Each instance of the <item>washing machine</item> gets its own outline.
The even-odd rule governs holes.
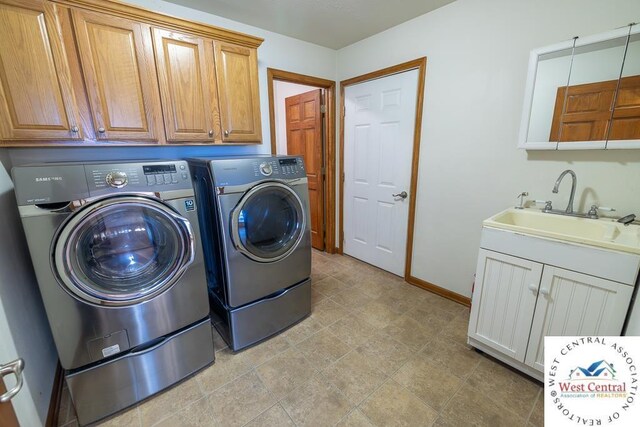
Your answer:
[[[308,185],[303,159],[296,156],[253,156],[189,160],[198,202],[209,292],[216,327],[234,351],[250,346],[285,329],[308,315],[311,309],[311,248]]]
[[[18,205],[38,283],[60,360],[80,424],[87,424],[133,404],[173,384],[212,362],[214,357],[204,265],[198,227],[197,208],[187,163],[183,161],[155,161],[147,162],[51,164],[15,167],[12,171]]]

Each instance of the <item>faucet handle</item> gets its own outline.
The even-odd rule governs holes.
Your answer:
[[[534,200],[534,203],[538,204],[542,204],[544,203],[545,205],[543,209],[543,212],[547,212],[552,210],[552,203],[550,200],[544,201],[546,200]]]
[[[590,218],[596,219],[599,217],[598,212],[599,211],[614,212],[617,210],[614,208],[598,206],[594,204],[595,205],[592,205],[587,215]]]
[[[518,209],[524,209],[524,198],[528,196],[529,194],[529,193],[525,191],[526,192],[522,192],[516,197],[520,199],[519,205],[514,208]]]

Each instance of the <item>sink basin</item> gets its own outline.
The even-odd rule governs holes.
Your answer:
[[[632,253],[640,254],[640,227],[636,225],[625,226],[612,219],[603,218],[597,219],[580,218],[544,213],[536,209],[515,209],[511,208],[499,213],[484,221],[483,226],[502,229],[521,233],[594,246]]]

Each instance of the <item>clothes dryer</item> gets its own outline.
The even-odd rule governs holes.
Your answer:
[[[203,261],[194,193],[186,161],[156,161],[133,163],[54,164],[16,167],[12,170],[18,205],[37,279],[65,377],[81,424],[90,423],[135,403],[169,386],[213,361],[214,355]]]
[[[256,343],[299,321],[310,313],[310,300],[311,248],[308,186],[303,159],[295,156],[255,156],[189,160],[200,209],[200,221],[206,261],[207,277],[212,308],[219,320],[216,325],[234,351]]]

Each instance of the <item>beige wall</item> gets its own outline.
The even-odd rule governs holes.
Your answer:
[[[573,168],[578,178],[576,201],[582,211],[595,202],[617,208],[619,214],[640,213],[640,151],[525,152],[516,148],[522,108],[529,53],[531,49],[568,39],[576,35],[587,35],[602,32],[640,20],[640,3],[636,0],[620,0],[605,2],[598,0],[482,0],[460,0],[338,51],[338,81],[423,56],[428,57],[418,186],[413,268],[414,276],[470,297],[478,249],[482,220],[516,203],[516,194],[528,190],[531,199],[549,199],[558,207],[566,205],[570,186],[568,181],[563,183],[558,195],[550,193],[555,180],[564,169]]]

